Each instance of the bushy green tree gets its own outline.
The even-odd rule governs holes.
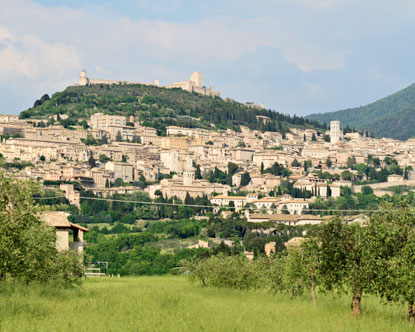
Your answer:
[[[30,182],[11,179],[0,173],[0,256],[1,261],[0,268],[0,280],[9,277],[22,280],[28,283],[35,281],[42,282],[52,282],[56,284],[71,285],[80,281],[83,271],[79,256],[68,253],[59,253],[56,248],[56,230],[39,219],[33,203],[33,195],[40,190]]]

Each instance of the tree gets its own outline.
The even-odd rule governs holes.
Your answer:
[[[290,214],[290,213],[286,205],[284,205],[281,210],[281,213],[284,214]]]
[[[327,168],[331,168],[332,167],[332,163],[330,157],[327,157],[326,164]]]
[[[98,143],[95,139],[91,134],[88,134],[86,139],[81,139],[82,142],[86,145],[98,145]]]
[[[201,173],[200,165],[196,165],[195,174],[195,179],[202,179],[203,177]]]
[[[86,120],[82,120],[77,123],[85,129],[85,130],[89,127],[87,122]]]
[[[122,136],[120,131],[117,131],[116,137],[116,141],[118,142],[122,142]]]
[[[363,186],[361,189],[362,194],[365,195],[369,195],[373,194],[373,189],[371,187],[367,186]]]
[[[303,167],[305,172],[307,172],[308,168],[312,166],[312,161],[310,160],[306,160],[305,162],[304,160]]]
[[[245,186],[249,184],[251,180],[250,174],[248,172],[244,172],[246,173],[243,173],[241,177],[241,181],[240,185],[241,187]]]
[[[136,143],[141,144],[142,142],[141,137],[139,136],[134,136],[132,140],[133,143]]]
[[[367,232],[367,227],[361,227],[360,223],[347,224],[339,218],[337,218],[323,225],[320,230],[317,241],[320,243],[322,284],[327,290],[335,289],[342,291],[351,292],[352,296],[351,310],[353,314],[360,314],[361,310],[361,302],[363,293],[370,290],[375,277],[373,273],[375,263],[371,254],[370,245],[371,240],[366,236]]]
[[[409,176],[408,171],[408,167],[405,167],[404,172],[404,180],[408,180]]]
[[[351,181],[353,179],[354,175],[350,171],[346,170],[341,173],[341,178],[346,181]]]
[[[311,139],[313,141],[317,141],[317,139],[315,133],[313,133]]]
[[[46,159],[44,155],[41,155],[39,159],[41,162],[45,162]]]
[[[100,146],[101,145],[108,144],[108,139],[106,134],[104,134],[99,141]]]
[[[380,214],[373,215],[367,228],[367,241],[370,246],[372,255],[372,273],[375,277],[375,282],[373,283],[372,292],[379,295],[389,301],[406,303],[408,307],[407,315],[407,319],[413,322],[415,318],[415,274],[414,270],[415,258],[415,211],[406,201],[402,201],[395,205],[386,206]]]
[[[4,280],[9,276],[13,279],[20,279],[27,283],[35,281],[42,282],[47,282],[69,286],[79,282],[83,272],[83,268],[78,256],[70,253],[59,253],[55,247],[56,241],[56,230],[44,222],[38,219],[32,198],[35,193],[39,193],[39,188],[32,183],[9,178],[1,174],[0,179],[0,218],[0,255],[1,259],[0,270],[0,280]]]
[[[355,157],[348,157],[346,164],[348,168],[349,168],[353,169],[356,165],[356,161]]]
[[[320,244],[315,237],[311,237],[313,238],[309,238],[302,242],[301,246],[302,254],[302,264],[308,275],[312,296],[314,306],[316,306],[316,286],[319,284],[320,278],[321,261]]]
[[[415,268],[414,270],[415,262],[415,233],[413,229],[408,235],[405,245],[401,250],[399,254],[394,257],[390,260],[388,272],[390,272],[390,275],[388,287],[384,289],[386,297],[396,302],[401,302],[407,304],[408,308],[407,313],[407,320],[414,323],[415,319]],[[385,298],[385,294],[383,294]]]
[[[99,160],[101,163],[105,163],[111,159],[104,154],[100,154],[99,156]]]
[[[95,160],[92,155],[91,155],[88,160],[88,163],[91,168],[92,168],[96,167],[96,163]]]
[[[124,181],[120,178],[116,178],[114,182],[114,187],[120,187],[124,185]]]
[[[292,161],[291,166],[294,167],[301,167],[301,164],[296,158]]]

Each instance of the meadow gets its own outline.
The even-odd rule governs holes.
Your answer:
[[[350,314],[350,298],[333,296],[332,294],[318,294],[317,307],[314,308],[310,296],[303,296],[290,300],[289,295],[279,294],[274,295],[262,290],[256,291],[240,292],[230,289],[205,288],[196,282],[191,282],[184,276],[148,277],[104,278],[86,280],[81,287],[70,289],[54,289],[50,286],[9,284],[0,285],[0,331],[14,332],[27,331],[34,332],[131,331],[176,331],[181,332],[210,331],[214,332],[271,331],[326,331],[402,332],[414,330],[414,326],[407,323],[405,317],[405,307],[397,305],[383,305],[376,297],[363,297],[362,315],[355,317]]]

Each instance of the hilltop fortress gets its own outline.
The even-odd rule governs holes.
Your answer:
[[[219,92],[215,91],[213,87],[208,87],[203,86],[202,74],[199,72],[195,72],[191,74],[189,81],[175,82],[170,85],[164,86],[166,88],[180,88],[186,91],[191,92],[196,92],[205,95],[214,97],[215,96],[219,96]],[[149,85],[154,86],[161,87],[158,80],[154,80],[152,83],[134,82],[111,80],[98,79],[88,78],[85,70],[82,70],[80,74],[78,86],[87,86],[95,84],[125,84],[136,84]]]

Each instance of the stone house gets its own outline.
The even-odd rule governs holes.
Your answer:
[[[52,226],[56,229],[56,233],[57,237],[56,241],[56,247],[59,251],[72,250],[76,251],[80,254],[83,253],[84,246],[84,242],[83,233],[88,231],[88,229],[79,225],[69,222],[67,218],[69,214],[65,212],[59,211],[45,211],[40,213],[40,219]]]

